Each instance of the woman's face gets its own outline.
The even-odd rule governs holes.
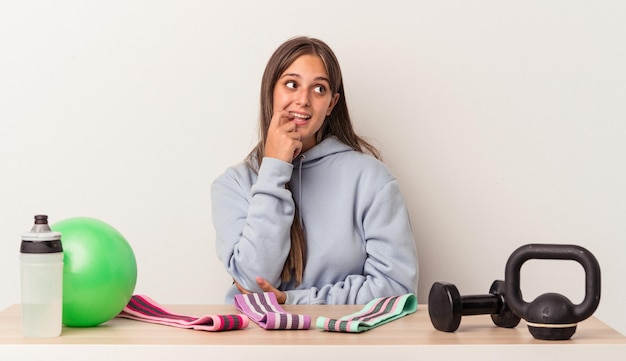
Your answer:
[[[321,58],[315,55],[302,55],[295,60],[280,76],[274,86],[273,97],[273,113],[285,110],[289,112],[289,120],[296,124],[296,132],[300,133],[303,144],[302,152],[307,151],[316,144],[316,134],[323,124],[325,118],[329,115],[339,99],[339,94],[332,94],[328,75]]]

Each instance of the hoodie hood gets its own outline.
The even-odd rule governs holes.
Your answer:
[[[326,138],[309,150],[295,158],[291,163],[296,167],[306,168],[313,165],[323,158],[335,154],[345,152],[353,151],[353,149],[340,141],[335,136],[331,136]]]

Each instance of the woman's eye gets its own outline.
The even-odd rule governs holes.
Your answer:
[[[314,87],[314,91],[318,93],[325,93],[326,89],[326,87],[322,85],[318,85]]]
[[[293,81],[287,81],[285,84],[287,88],[294,89],[296,88],[296,83]]]

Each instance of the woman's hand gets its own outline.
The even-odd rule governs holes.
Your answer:
[[[274,287],[262,277],[257,277],[256,282],[263,292],[270,292],[274,293],[279,304],[284,304],[286,300],[286,293],[277,289]],[[242,294],[250,294],[251,292],[242,287],[242,286],[234,280],[235,285]]]
[[[301,141],[301,135],[296,131],[297,127],[293,121],[293,115],[290,115],[288,111],[284,110],[274,114],[269,127],[264,151],[265,156],[279,159],[289,163],[300,154],[303,145]]]

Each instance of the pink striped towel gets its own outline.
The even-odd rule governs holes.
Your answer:
[[[274,293],[268,292],[264,293],[236,294],[234,297],[235,306],[237,310],[244,313],[253,321],[258,324],[261,328],[269,330],[302,330],[310,328],[311,320],[310,316],[297,314],[287,313],[278,303]]]
[[[126,307],[116,316],[118,317],[182,328],[206,331],[222,331],[243,329],[249,326],[249,319],[244,315],[239,314],[229,315],[207,315],[200,317],[194,317],[177,314],[170,312],[153,300],[144,295],[133,295]]]

